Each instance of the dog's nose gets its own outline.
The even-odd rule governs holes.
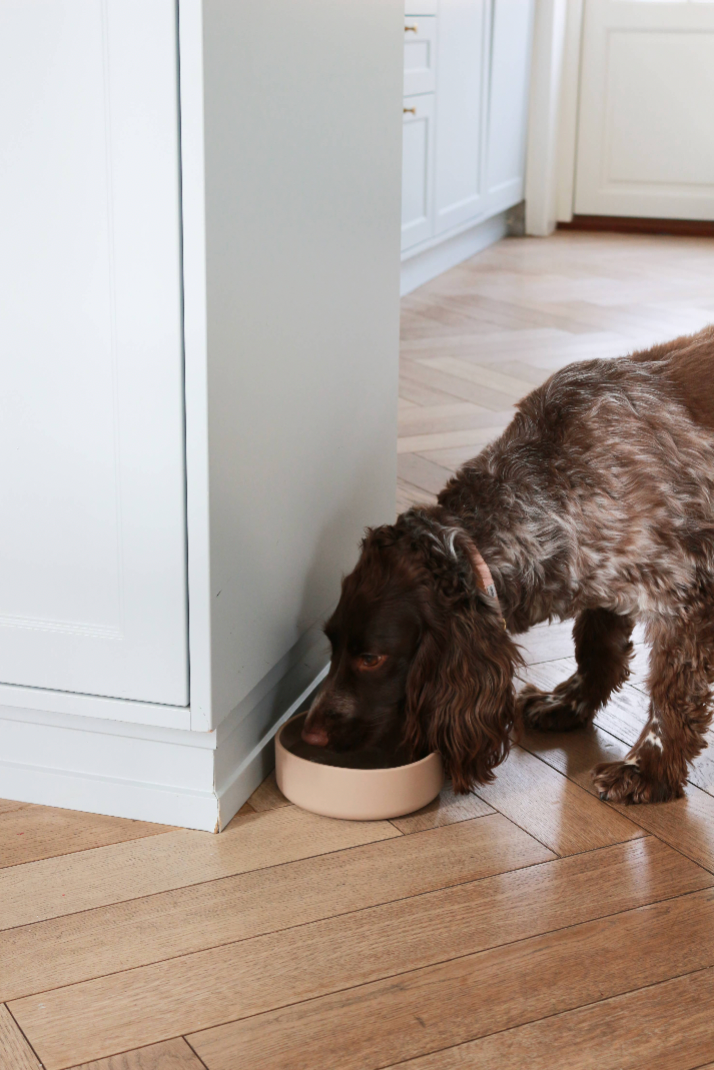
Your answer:
[[[302,730],[301,736],[304,742],[320,747],[325,747],[328,743],[328,735],[325,729],[317,725],[312,726],[306,723]]]

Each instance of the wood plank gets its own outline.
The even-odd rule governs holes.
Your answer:
[[[174,827],[146,822],[43,806],[27,805],[0,814],[0,869],[38,860],[146,837],[151,837],[175,831]]]
[[[463,378],[448,374],[402,357],[401,364],[401,382],[415,382],[423,386],[438,390],[455,397],[495,411],[503,411],[511,408],[514,401],[513,395],[470,382]]]
[[[687,784],[684,798],[665,803],[628,806],[607,804],[649,833],[655,835],[709,871],[714,871],[714,797],[692,784]],[[591,773],[592,767],[601,762],[623,760],[629,748],[627,744],[595,726],[568,733],[528,733],[521,743],[554,768],[559,770],[575,783],[594,795]]]
[[[500,413],[489,409],[485,409],[468,402],[457,402],[450,405],[440,405],[416,407],[405,417],[399,420],[399,436],[404,437],[409,435],[432,434],[463,429],[506,426],[513,417],[514,410],[508,409]]]
[[[183,1038],[176,1038],[161,1043],[111,1056],[107,1058],[73,1067],[72,1070],[204,1070],[204,1065]]]
[[[429,450],[423,451],[420,455],[426,459],[447,468],[454,472],[461,468],[466,462],[470,460],[481,452],[479,448],[472,446],[466,446],[437,450]]]
[[[41,1065],[16,1023],[10,1012],[6,1006],[0,1004],[0,1070],[42,1070]]]
[[[400,397],[408,400],[419,406],[424,406],[453,403],[459,399],[443,391],[428,387],[420,383],[411,381],[400,377],[399,390]]]
[[[635,743],[647,720],[649,700],[647,696],[630,685],[625,685],[621,691],[612,695],[607,705],[596,714],[595,724],[624,742],[631,746]]]
[[[500,391],[510,396],[516,401],[533,390],[533,384],[529,381],[515,377],[493,369],[484,367],[474,357],[470,360],[457,357],[441,356],[419,357],[419,363],[431,368],[465,379],[478,385]]]
[[[249,802],[245,802],[241,807],[234,816],[233,821],[237,818],[239,818],[247,814],[255,813],[256,812],[250,804]],[[230,822],[226,829],[230,828]]]
[[[453,824],[446,828],[396,838],[255,871],[18,928],[0,933],[0,990],[3,999],[10,999],[240,940],[460,884],[552,859],[554,854],[498,815]],[[270,859],[270,845],[265,843],[265,860]]]
[[[244,817],[220,835],[180,830],[159,836],[0,870],[0,930],[9,928],[245,872],[401,835],[389,822],[347,822],[318,817],[291,806]]]
[[[240,1050],[242,1070],[296,1070],[295,1051],[300,1053],[299,1067],[323,1070],[334,1067],[335,1038],[340,1037],[340,1070],[371,1070],[592,1003],[712,965],[714,961],[714,890],[708,889],[653,904],[417,970],[190,1035],[191,1044],[211,1070],[233,1070],[235,1053]],[[42,1054],[41,1032],[34,1043]]]
[[[590,852],[565,870],[544,866],[384,905],[303,926],[13,1002],[11,1007],[49,1067],[66,1064],[72,1051],[101,1051],[102,1046],[130,1047],[181,1030],[199,1029],[287,1005],[423,968],[504,943],[523,940],[549,929],[602,916],[603,909],[628,910],[662,897],[686,893],[714,884],[711,877],[690,863],[683,877],[683,860],[664,846],[652,844],[598,858]],[[714,890],[709,910],[714,917]],[[714,957],[714,932],[710,951]]]
[[[500,1033],[496,1035],[399,1064],[400,1070],[502,1070],[553,1070],[556,1051],[558,1066],[574,1070],[601,1070],[615,1067],[619,1070],[693,1070],[713,1070],[714,1062],[701,1063],[714,1057],[714,1033],[711,1026],[711,1008],[714,1001],[714,970],[706,969],[585,1007]]]
[[[537,625],[527,632],[514,637],[527,664],[537,664],[541,662],[557,660],[574,656],[574,646],[572,637],[573,621],[568,620],[560,622]]]
[[[539,367],[536,359],[532,358],[527,361],[523,360],[515,360],[497,361],[487,366],[518,378],[531,384],[531,389],[540,385],[548,379],[552,373],[552,368]],[[566,367],[570,362],[565,354],[559,361],[560,367]]]
[[[451,477],[450,471],[413,454],[399,455],[397,464],[398,476],[403,481],[435,495],[441,491]]]
[[[397,515],[414,507],[422,506],[432,504],[436,501],[436,497],[428,492],[399,480],[398,479],[396,499]]]
[[[516,353],[538,351],[551,352],[556,349],[575,344],[580,337],[554,328],[536,328],[515,332],[511,330],[499,331],[480,335],[476,339],[471,333],[460,336],[452,336],[447,340],[439,340],[438,347],[440,351],[457,355],[468,353],[477,354],[485,359],[501,358]],[[420,338],[402,341],[401,348],[405,355],[416,359],[419,355],[428,354],[434,345],[427,339]],[[451,286],[452,275],[451,272],[439,277],[444,285]]]
[[[420,810],[404,817],[392,819],[392,823],[404,834],[410,834],[492,814],[496,811],[473,793],[465,795],[455,795],[452,790],[450,784],[447,784],[436,799]]]
[[[505,429],[505,425],[494,427],[477,427],[431,434],[411,435],[399,438],[397,448],[398,454],[433,450],[450,449],[456,447],[471,446],[475,447],[483,445],[498,437]],[[473,454],[477,453],[479,449],[473,449]]]
[[[641,828],[622,813],[618,813],[522,748],[515,745],[506,761],[496,771],[496,779],[492,784],[478,786],[476,793],[486,802],[561,856],[585,851],[641,836]]]
[[[259,812],[270,810],[291,805],[289,801],[281,792],[277,785],[274,770],[269,775],[253,793],[250,797],[248,801],[254,811]]]
[[[411,429],[421,433],[423,424],[427,421],[435,423],[439,429],[453,429],[450,422],[457,421],[457,426],[469,425],[469,421],[484,415],[491,415],[491,410],[485,409],[468,402],[454,401],[447,404],[434,405],[426,407],[400,400],[399,404],[410,406],[398,414],[398,424],[400,431]],[[426,430],[430,429],[430,423]]]

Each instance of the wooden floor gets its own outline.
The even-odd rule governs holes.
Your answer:
[[[706,752],[694,768],[686,798],[672,804],[624,809],[605,804],[592,794],[588,771],[595,762],[623,755],[644,721],[646,650],[639,644],[633,679],[587,731],[561,736],[531,735],[515,748],[493,784],[466,798],[443,797],[423,812],[394,822],[350,823],[317,818],[288,805],[269,778],[221,836],[0,801],[0,1070],[80,1067],[96,1070],[365,1070],[398,1066],[411,1070],[687,1070],[714,1065],[714,768]],[[510,239],[405,298],[399,505],[430,499],[454,468],[506,424],[516,398],[568,361],[618,354],[714,321],[714,240],[567,234],[544,240]],[[568,626],[534,629],[525,642],[531,681],[548,686],[573,670]]]

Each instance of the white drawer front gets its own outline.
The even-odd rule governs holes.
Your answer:
[[[407,17],[412,16],[429,15],[434,17],[437,13],[438,0],[405,0],[405,14]]]
[[[435,88],[436,30],[436,18],[412,16],[405,18],[404,33],[404,96],[433,92]]]

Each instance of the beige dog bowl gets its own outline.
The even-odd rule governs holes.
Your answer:
[[[440,755],[435,752],[416,762],[390,768],[360,769],[321,764],[298,756],[286,748],[280,739],[287,726],[283,726],[276,738],[276,776],[278,787],[289,800],[302,808],[327,817],[356,820],[381,820],[404,815],[416,811],[429,803],[439,794],[444,782],[444,773]]]

